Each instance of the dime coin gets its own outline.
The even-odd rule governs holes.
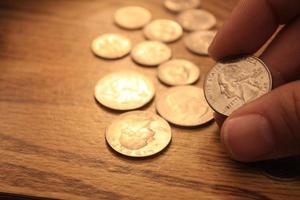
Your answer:
[[[132,48],[131,41],[127,38],[121,35],[117,34],[105,34],[97,38],[92,42],[92,46],[91,47],[94,54],[103,58],[110,59],[115,59],[120,58],[128,54]]]
[[[196,126],[204,124],[212,120],[213,118],[213,110],[209,106],[205,100],[203,90],[200,88],[193,86],[178,86],[167,90],[167,91],[160,95],[156,103],[156,108],[159,114],[168,121],[174,124],[182,126]]]
[[[204,86],[205,96],[207,101],[211,107],[217,112],[226,116],[229,116],[232,112],[236,110],[242,106],[254,100],[271,91],[272,87],[272,80],[271,73],[263,62],[259,59],[255,57],[251,56],[238,59],[223,63],[217,63],[211,70],[207,75]]]
[[[121,71],[109,74],[102,78],[97,84],[95,88],[95,96],[98,102],[107,107],[112,109],[119,110],[130,110],[139,108],[143,106],[149,102],[154,96],[155,90],[152,81],[143,75],[139,73],[132,71]]]
[[[214,31],[197,31],[190,34],[185,38],[184,43],[187,48],[192,52],[201,55],[208,55],[208,49],[214,38],[216,34],[216,32]]]
[[[112,123],[106,130],[106,139],[109,145],[116,151],[124,155],[132,157],[145,157],[150,156],[156,154],[161,151],[166,147],[167,147],[171,140],[171,129],[169,125],[165,120],[153,113],[146,111],[135,111],[133,112],[129,112],[121,115],[115,120]]]
[[[166,45],[160,42],[152,41],[146,41],[141,43],[134,47],[131,53],[131,55],[134,61],[142,65],[149,66],[156,66],[170,59],[172,55],[171,49]]]
[[[207,11],[202,9],[194,9],[190,10],[187,10],[183,12],[178,16],[178,20],[177,20],[182,27],[187,31],[206,30],[210,29],[216,25],[216,19],[214,16],[214,15]]]
[[[185,85],[191,84],[198,80],[200,75],[200,71],[198,67],[193,63],[189,61],[182,59],[176,59],[166,62],[159,66],[158,71],[158,76],[160,80],[164,83],[168,85],[174,86]]]
[[[114,16],[115,22],[118,25],[123,28],[128,29],[139,29],[145,26],[151,20],[152,16],[150,12],[146,9],[142,7],[134,6],[127,6],[129,7],[124,7],[117,10]]]
[[[169,10],[173,12],[180,12],[188,9],[192,9],[196,8],[200,6],[201,2],[200,0],[165,0],[164,2],[164,6]]]
[[[163,19],[157,19],[159,20],[155,20],[148,24],[144,29],[144,34],[146,38],[150,40],[154,40],[163,42],[167,43],[176,41],[177,40],[183,35],[183,31],[181,26],[176,22],[171,20]]]

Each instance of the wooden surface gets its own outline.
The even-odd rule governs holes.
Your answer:
[[[128,36],[136,44],[144,39],[141,31],[124,31],[113,24],[112,15],[117,8],[127,5],[140,5],[150,9],[155,18],[166,18],[175,19],[175,15],[168,13],[162,6],[162,1],[156,0],[25,0],[0,0],[0,186],[1,198],[10,197],[7,193],[21,195],[59,199],[223,199],[291,199],[300,199],[300,181],[281,182],[268,178],[253,166],[234,162],[227,157],[220,143],[217,126],[213,123],[198,128],[188,129],[172,126],[173,140],[168,149],[161,154],[147,159],[130,159],[114,153],[105,143],[104,132],[109,123],[120,114],[103,108],[96,103],[93,96],[94,87],[98,79],[109,72],[125,68],[139,71],[149,76],[155,82],[158,93],[166,89],[156,78],[156,68],[142,68],[133,63],[129,57],[115,61],[107,61],[96,58],[89,49],[92,39],[100,34],[110,32],[118,32]],[[237,0],[203,0],[203,7],[214,13],[218,19],[219,28],[235,4]],[[208,58],[195,56],[187,51],[181,41],[168,45],[173,49],[174,57],[190,59],[200,66],[204,75],[214,62]],[[154,111],[154,102],[142,109]],[[203,76],[197,84],[201,87]]]

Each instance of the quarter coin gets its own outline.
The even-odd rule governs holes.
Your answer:
[[[176,22],[171,20],[163,19],[157,19],[159,20],[155,20],[148,24],[144,29],[144,34],[147,39],[152,40],[159,41],[167,43],[176,41],[177,40],[183,35],[183,31],[181,26]]]
[[[181,12],[188,9],[192,9],[196,8],[200,6],[201,2],[200,0],[165,0],[164,2],[164,6],[169,10],[173,12]]]
[[[189,31],[205,30],[209,30],[210,29],[216,25],[216,19],[214,16],[214,15],[207,11],[202,9],[194,9],[190,10],[187,10],[183,12],[179,15],[177,20],[184,30]]]
[[[100,57],[107,59],[115,59],[123,57],[129,53],[132,47],[131,42],[129,39],[121,35],[117,34],[105,34],[93,40],[91,47],[94,54]]]
[[[158,76],[160,80],[164,83],[168,85],[174,86],[185,85],[191,84],[198,80],[200,75],[200,71],[198,67],[193,63],[187,60],[181,59],[175,59],[164,63],[158,67]]]
[[[208,49],[214,38],[216,34],[216,31],[198,31],[191,33],[185,37],[184,43],[187,48],[192,52],[200,55],[204,55],[204,56],[208,55]]]
[[[144,41],[146,42],[142,42],[133,48],[131,55],[134,61],[142,65],[149,66],[156,66],[170,59],[172,55],[171,49],[166,45],[160,42],[152,41]]]
[[[110,124],[106,130],[106,139],[109,145],[116,151],[124,155],[132,157],[145,157],[153,155],[158,153],[168,146],[171,140],[171,129],[169,125],[165,120],[153,113],[146,111],[133,111],[121,115],[115,120]]]
[[[146,9],[142,7],[134,6],[127,6],[129,7],[124,7],[117,10],[114,16],[115,23],[121,27],[127,29],[133,30],[134,29],[139,29],[145,26],[151,20],[152,16],[150,12]]]
[[[156,103],[156,108],[159,114],[165,119],[171,123],[182,126],[186,126],[188,127],[192,126],[196,126],[204,124],[212,120],[213,118],[213,110],[209,106],[206,101],[204,97],[203,89],[193,86],[180,86],[174,87],[169,89],[165,92],[160,95]]]
[[[215,111],[226,116],[228,116],[234,111],[246,104],[253,101],[267,93],[272,90],[272,79],[271,74],[266,65],[259,59],[250,55],[249,57],[240,58],[222,63],[217,63],[209,72],[206,77],[204,86],[205,96],[208,103]]]
[[[132,71],[121,71],[109,74],[102,78],[97,84],[95,88],[95,97],[99,103],[109,108],[117,110],[130,110],[140,108],[146,104],[154,97],[155,91],[152,81],[145,76],[139,73]]]

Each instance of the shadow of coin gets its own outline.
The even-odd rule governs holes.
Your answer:
[[[291,158],[287,158],[276,160],[274,160],[264,161],[256,163],[256,167],[266,176],[272,179],[280,181],[289,181],[300,180],[300,157],[289,157]]]
[[[136,162],[140,161],[151,160],[157,158],[157,157],[165,154],[169,148],[172,142],[172,138],[171,141],[169,143],[165,148],[158,152],[154,154],[149,156],[139,157],[134,157],[125,155],[117,151],[111,147],[107,141],[106,139],[106,144],[110,152],[115,155],[119,158],[123,159],[124,160],[129,160],[138,161]]]

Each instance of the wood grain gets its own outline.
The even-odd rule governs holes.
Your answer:
[[[136,44],[144,39],[141,31],[124,31],[113,24],[112,15],[117,8],[127,5],[139,5],[148,8],[156,18],[164,18],[175,19],[175,15],[168,13],[162,6],[162,1],[156,0],[71,0],[26,0],[0,0],[0,186],[1,198],[9,199],[20,195],[20,199],[37,199],[34,197],[54,199],[223,199],[255,200],[300,199],[300,180],[285,182],[269,179],[253,166],[234,162],[227,157],[219,140],[218,129],[214,123],[205,126],[188,129],[172,126],[173,140],[168,149],[159,155],[146,159],[130,159],[114,153],[105,143],[104,134],[105,129],[114,118],[120,114],[106,109],[97,104],[93,96],[94,87],[98,79],[109,72],[125,68],[142,72],[152,78],[159,93],[167,88],[156,79],[156,68],[143,68],[133,63],[130,57],[114,61],[107,61],[96,58],[90,51],[89,47],[93,38],[103,33],[118,32],[128,36]],[[194,55],[187,51],[182,40],[170,45],[176,58],[187,58],[200,65],[203,76],[197,84],[201,86],[204,75],[214,63],[211,59]],[[214,13],[218,19],[218,27],[220,27],[238,0],[203,0],[203,7]],[[154,101],[143,109],[154,111]]]

